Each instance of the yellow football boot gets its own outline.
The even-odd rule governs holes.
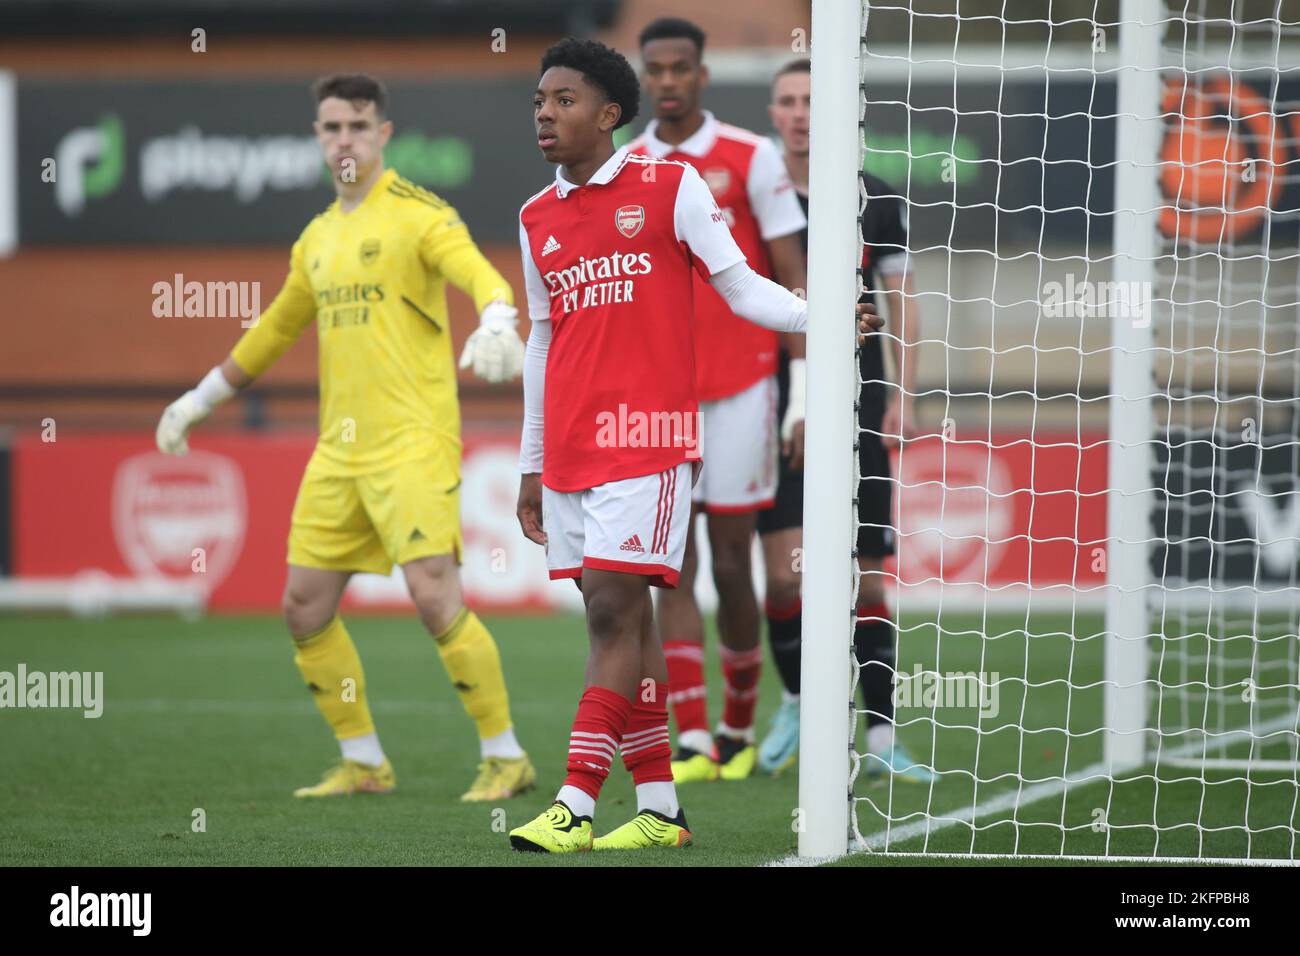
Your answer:
[[[757,751],[755,745],[747,740],[720,735],[715,739],[718,755],[718,775],[721,780],[736,781],[743,780],[752,775],[756,764]]]
[[[536,773],[526,754],[516,758],[487,757],[478,765],[479,773],[469,790],[460,797],[461,802],[485,802],[509,799],[531,789],[536,781]]]
[[[681,809],[674,819],[654,810],[642,810],[631,820],[602,837],[594,839],[593,850],[626,850],[665,847],[687,848],[693,844],[693,837],[688,827],[684,813]]]
[[[345,759],[326,772],[321,782],[313,786],[300,788],[294,791],[294,796],[300,798],[328,797],[364,793],[388,793],[395,789],[395,774],[389,761],[386,757],[382,764],[376,767]]]
[[[512,846],[516,851],[561,853],[590,851],[593,843],[593,831],[590,817],[576,817],[564,802],[557,801],[531,822],[510,831],[509,837]]]
[[[719,768],[712,755],[680,746],[678,751],[673,757],[670,764],[674,784],[679,784],[717,780],[719,776]]]

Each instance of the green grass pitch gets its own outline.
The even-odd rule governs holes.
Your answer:
[[[365,665],[372,711],[400,783],[395,794],[320,801],[294,800],[291,789],[314,781],[337,756],[337,747],[301,684],[282,623],[271,616],[81,620],[56,616],[0,617],[0,671],[104,671],[104,714],[93,721],[67,710],[0,710],[0,865],[757,865],[789,857],[796,847],[797,774],[682,787],[680,794],[699,843],[692,850],[554,858],[511,853],[505,831],[541,811],[561,781],[568,730],[580,690],[585,641],[580,618],[561,616],[488,618],[502,651],[518,735],[540,771],[538,790],[495,807],[456,802],[476,771],[477,743],[428,637],[413,617],[353,617],[348,620]],[[1101,689],[1064,693],[1065,678],[1078,684],[1101,678],[1100,642],[1072,640],[1070,619],[1034,621],[1029,670],[1023,633],[988,641],[980,635],[1026,629],[1023,615],[1016,619],[944,618],[942,644],[933,620],[903,621],[902,669],[921,664],[949,669],[983,668],[1029,679],[1002,689],[997,719],[977,722],[975,710],[940,711],[938,726],[922,708],[900,710],[901,735],[917,756],[947,771],[934,787],[860,779],[855,787],[857,824],[877,844],[889,823],[893,849],[953,853],[1056,852],[1226,856],[1294,856],[1297,825],[1295,774],[1252,775],[1179,771],[1196,779],[1087,784],[1008,808],[998,804],[1031,785],[1015,780],[1074,773],[1100,758],[1100,736],[1086,733],[1099,712]],[[596,828],[603,833],[635,813],[629,776],[617,766],[601,799]],[[780,695],[771,663],[765,667],[758,719],[762,733]],[[982,807],[970,822],[917,827],[920,814],[957,815],[975,803]],[[865,854],[846,858],[844,866],[916,861]],[[721,706],[715,654],[710,653],[713,719]],[[1097,807],[1106,808],[1110,833],[1093,830]],[[192,830],[196,810],[204,811],[206,832]],[[1200,820],[1209,833],[1181,825]]]

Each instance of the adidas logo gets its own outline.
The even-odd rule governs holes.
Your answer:
[[[645,553],[645,548],[643,547],[638,535],[634,534],[620,546],[620,550],[634,552]]]
[[[417,527],[413,531],[408,539],[408,543],[413,542],[426,540],[426,536]]]
[[[543,247],[541,254],[544,257],[560,249],[560,245],[553,235],[549,235]]]

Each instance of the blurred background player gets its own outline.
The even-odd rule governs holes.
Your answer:
[[[472,298],[481,314],[481,325],[468,339],[461,363],[491,381],[508,381],[521,371],[522,349],[510,286],[480,253],[454,208],[384,167],[382,150],[392,134],[384,86],[367,75],[334,75],[316,81],[316,134],[335,188],[337,200],[308,225],[292,248],[290,273],[280,294],[219,366],[164,411],[155,436],[161,452],[185,455],[188,432],[217,406],[266,372],[312,322],[317,326],[320,352],[320,435],[293,508],[283,611],[295,648],[295,663],[339,742],[343,759],[316,785],[294,791],[298,798],[393,790],[396,778],[372,723],[361,660],[337,609],[353,572],[389,573],[394,563],[401,566],[411,597],[479,734],[482,759],[478,776],[462,801],[505,799],[531,786],[535,772],[514,735],[498,649],[486,627],[462,602],[459,572],[462,543],[459,518],[460,422],[445,296],[448,281]]]
[[[893,692],[895,628],[884,598],[883,561],[894,552],[889,451],[912,432],[920,319],[914,301],[911,275],[907,268],[905,214],[900,194],[876,176],[863,174],[868,199],[863,221],[865,283],[868,289],[883,288],[899,386],[886,390],[882,336],[868,336],[859,348],[861,385],[859,453],[860,473],[857,547],[860,575],[854,644],[867,716],[867,750],[877,758],[866,762],[868,775],[882,773],[886,765],[909,780],[928,781],[932,775],[894,741]],[[782,702],[758,751],[759,767],[772,773],[792,764],[798,749],[801,634],[800,578],[792,557],[802,546],[803,460],[797,453],[782,453],[776,503],[758,516],[766,573],[766,607],[769,641],[783,685]],[[801,59],[784,65],[774,79],[769,114],[784,146],[784,164],[805,213],[808,205],[810,82],[810,61]],[[781,416],[794,392],[799,408],[803,408],[804,358],[782,354],[779,374]],[[874,304],[874,292],[865,292],[862,301]],[[801,233],[804,255],[807,249],[807,230]]]
[[[612,133],[637,115],[639,86],[627,59],[599,42],[567,39],[545,52],[534,102],[537,142],[547,161],[557,164],[556,179],[520,209],[520,238],[531,329],[524,369],[525,406],[518,513],[524,536],[545,546],[550,578],[575,578],[583,594],[590,645],[585,686],[571,730],[565,781],[550,809],[509,834],[515,850],[560,852],[690,845],[692,839],[673,784],[666,706],[671,680],[654,626],[649,586],[678,587],[685,552],[691,488],[700,450],[695,437],[672,429],[614,439],[597,424],[610,413],[683,423],[697,416],[694,321],[690,308],[695,270],[703,274],[736,314],[781,332],[805,330],[806,303],[749,268],[706,184],[692,166],[615,150]],[[617,749],[636,784],[638,813],[632,820],[594,841],[591,819]]]
[[[673,691],[670,699],[680,744],[672,766],[676,782],[746,778],[755,763],[753,723],[762,659],[757,602],[753,587],[751,553],[757,513],[771,504],[776,492],[777,425],[776,408],[778,334],[742,321],[703,279],[695,282],[696,359],[705,467],[695,490],[680,589],[660,595],[657,611]],[[645,88],[657,116],[628,148],[647,155],[685,162],[696,168],[711,191],[748,263],[757,273],[793,290],[805,287],[805,262],[799,235],[807,225],[779,156],[769,139],[721,122],[700,106],[709,71],[702,61],[706,35],[690,21],[665,17],[648,24],[639,36]],[[694,531],[696,511],[705,512],[718,603],[717,620],[724,682],[724,711],[715,738],[710,735],[703,658],[703,620],[693,591],[697,566]],[[791,401],[779,436],[802,458],[802,405]],[[785,336],[788,351],[802,360],[805,344],[801,336]]]

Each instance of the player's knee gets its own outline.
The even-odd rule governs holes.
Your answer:
[[[713,573],[716,585],[720,588],[743,582],[747,583],[752,580],[752,571],[748,541],[743,545],[731,542],[718,544],[713,554]]]
[[[788,607],[799,601],[801,597],[800,582],[799,575],[792,573],[769,574],[766,583],[765,600],[768,605],[774,607]]]
[[[321,631],[333,618],[337,609],[323,596],[293,585],[288,585],[282,597],[282,614],[292,636],[299,637]]]
[[[885,595],[882,576],[878,574],[864,574],[859,578],[858,597],[858,604],[863,605],[869,605],[883,603]]]
[[[619,595],[606,590],[592,595],[588,598],[586,607],[589,632],[593,641],[603,644],[615,643],[623,637],[640,640],[640,605],[630,604]]]

